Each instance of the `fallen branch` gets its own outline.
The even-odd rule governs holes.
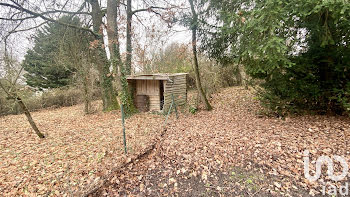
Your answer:
[[[87,191],[82,194],[77,194],[77,196],[82,196],[87,197],[94,194],[104,186],[109,186],[108,182],[114,175],[122,172],[122,168],[123,170],[131,164],[135,164],[140,160],[150,155],[157,147],[163,138],[166,133],[167,129],[163,126],[160,136],[155,139],[153,143],[149,146],[141,153],[132,158],[128,161],[112,169],[110,173],[106,175],[101,177],[101,179],[100,183],[91,187]]]

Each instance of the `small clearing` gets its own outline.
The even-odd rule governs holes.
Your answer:
[[[123,140],[120,111],[104,113],[101,112],[84,116],[82,104],[77,106],[33,112],[32,115],[39,128],[45,135],[46,139],[39,139],[31,128],[24,115],[13,115],[0,117],[0,159],[0,194],[7,196],[75,196],[87,190],[98,183],[101,177],[109,173],[114,168],[127,160],[123,152]],[[158,132],[164,117],[159,115],[140,113],[126,120],[127,141],[129,156],[143,151]],[[101,101],[93,104],[101,109]]]

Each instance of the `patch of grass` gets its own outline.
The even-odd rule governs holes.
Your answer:
[[[97,160],[99,164],[105,156],[105,155],[104,151],[103,153],[98,153],[97,156]]]
[[[247,184],[253,184],[253,180],[252,179],[248,179],[244,182]]]
[[[261,174],[253,172],[248,172],[243,170],[239,168],[233,168],[230,175],[230,179],[235,182],[241,183],[242,184],[250,190],[254,192],[259,190],[260,188],[260,183],[262,182],[263,178],[263,177]]]
[[[195,114],[198,110],[197,107],[190,105],[189,107],[189,111],[191,114]]]

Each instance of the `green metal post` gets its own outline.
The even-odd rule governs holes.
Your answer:
[[[171,104],[168,112],[166,118],[164,122],[164,126],[166,126],[166,122],[167,122],[169,116],[173,106],[173,101]]]
[[[125,154],[127,154],[126,140],[125,127],[125,117],[124,113],[123,104],[121,104],[121,111],[122,119],[123,135],[124,151]]]
[[[172,103],[174,104],[175,114],[176,112],[176,117],[178,120],[178,115],[177,106],[174,99],[174,95],[172,93]]]

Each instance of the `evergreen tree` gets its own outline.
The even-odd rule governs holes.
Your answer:
[[[38,31],[37,32],[34,38],[34,45],[33,49],[28,50],[23,63],[24,68],[27,72],[24,76],[28,85],[41,89],[46,88],[56,88],[68,85],[71,81],[72,76],[76,71],[77,58],[79,62],[80,53],[88,50],[89,44],[89,38],[88,33],[81,31],[83,30],[74,29],[55,23],[50,23]],[[69,23],[77,26],[81,26],[79,19],[77,17],[73,18],[66,16],[59,19],[59,20],[65,23]],[[80,50],[74,49],[79,45]]]
[[[204,46],[212,57],[222,62],[226,61],[243,63],[248,73],[255,78],[262,79],[263,90],[260,95],[261,101],[275,112],[282,114],[286,112],[302,110],[315,110],[322,113],[334,112],[339,113],[350,112],[350,52],[349,48],[350,40],[350,4],[348,0],[337,0],[331,1],[309,0],[305,1],[295,0],[284,1],[280,0],[255,1],[250,0],[210,0],[207,13],[212,16],[216,16],[217,24],[223,24],[219,26],[208,25],[203,38]]]

